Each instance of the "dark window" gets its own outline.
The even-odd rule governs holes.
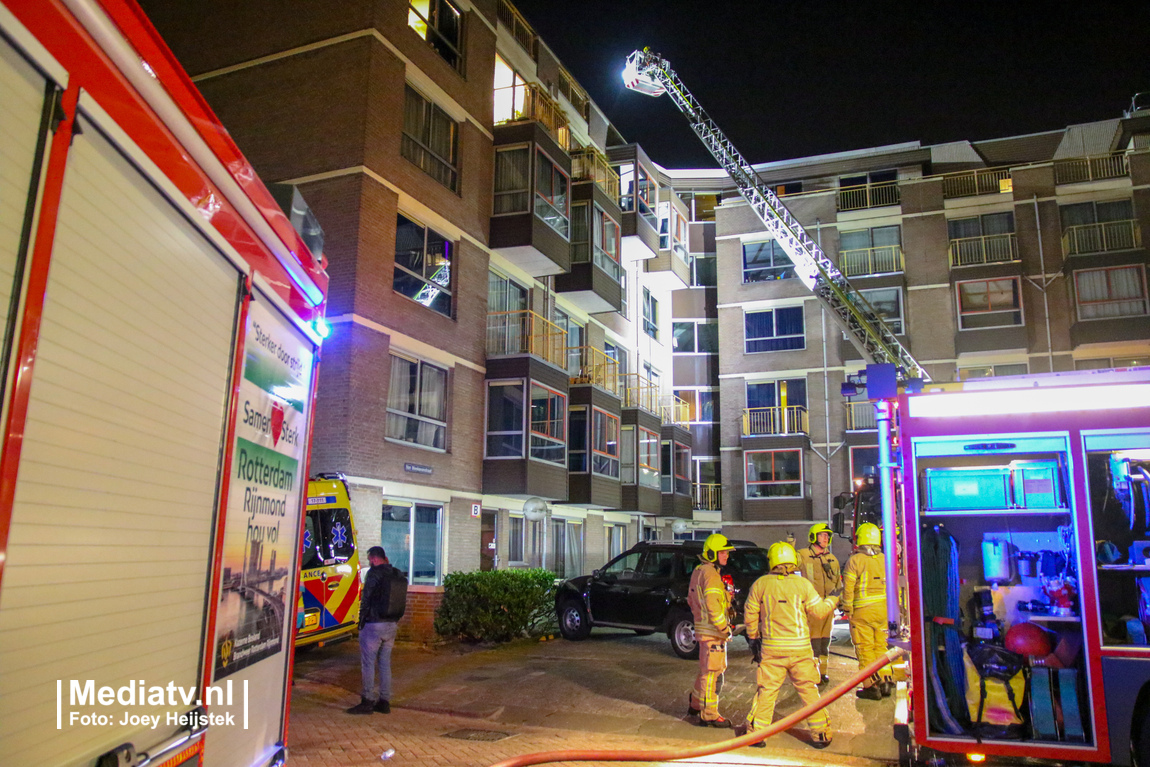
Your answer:
[[[794,278],[796,274],[792,261],[776,240],[770,240],[765,242],[747,243],[743,244],[743,283],[749,283]]]
[[[404,125],[400,153],[441,184],[453,191],[458,190],[457,143],[457,125],[444,111],[424,98],[411,87],[407,85],[404,112]]]
[[[395,264],[393,286],[395,290],[422,305],[447,316],[452,316],[452,278],[453,244],[434,230],[419,225],[400,214],[397,219]]]
[[[524,427],[524,386],[522,382],[494,382],[489,384],[488,393],[487,433],[486,457],[523,457]]]
[[[651,294],[648,288],[643,288],[643,328],[645,333],[650,337],[656,340],[658,339],[658,302]]]
[[[326,565],[346,562],[354,552],[356,548],[351,529],[349,510],[338,508],[336,509],[316,509],[308,511],[305,520],[304,538],[302,542],[301,569],[312,569]]]
[[[746,312],[745,317],[745,352],[749,353],[803,349],[805,345],[803,314],[803,306],[796,306],[756,312]]]
[[[1018,278],[970,281],[957,283],[960,329],[975,329],[1022,325],[1020,284]]]
[[[568,466],[569,472],[578,473],[584,473],[588,471],[588,453],[587,448],[588,440],[587,431],[588,427],[586,409],[582,407],[572,407],[569,411],[569,419]]]

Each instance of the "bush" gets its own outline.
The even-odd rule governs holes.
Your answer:
[[[438,635],[472,641],[505,642],[525,635],[540,634],[553,629],[555,618],[554,613],[555,575],[549,571],[537,568],[522,570],[503,570],[448,573],[444,580],[444,596],[435,616],[434,628]]]

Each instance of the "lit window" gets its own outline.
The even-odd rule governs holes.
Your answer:
[[[442,506],[383,501],[379,541],[385,549],[391,564],[400,570],[408,573],[411,584],[440,585],[442,574]]]
[[[639,446],[638,453],[639,475],[639,485],[655,488],[660,488],[660,464],[659,460],[660,446],[659,434],[641,427],[638,431]]]
[[[623,275],[623,269],[619,261],[620,230],[618,225],[597,206],[590,203],[583,202],[572,204],[571,224],[572,263],[584,263],[591,261],[600,269],[617,282],[621,282]]]
[[[390,354],[390,369],[386,437],[391,439],[443,450],[445,446],[447,400],[447,370],[426,363]]]
[[[745,455],[745,474],[746,498],[802,498],[802,455],[800,450],[779,450],[777,451],[748,451]]]
[[[620,207],[625,212],[635,211],[645,218],[654,226],[656,222],[652,202],[655,198],[656,188],[646,170],[640,165],[633,163],[626,163],[616,166],[620,176]]]
[[[530,147],[524,146],[496,149],[495,160],[495,176],[493,214],[498,215],[528,212],[530,195]]]
[[[804,349],[805,345],[803,306],[795,306],[757,312],[745,312],[745,352],[749,353]]]
[[[1079,271],[1074,272],[1075,293],[1079,320],[1099,319],[1117,317],[1141,316],[1147,314],[1147,296],[1144,267],[1140,264]]]
[[[457,158],[457,137],[458,127],[444,111],[407,85],[404,112],[404,124],[401,145],[401,154],[416,165],[442,185],[453,191],[457,190],[458,177]]]
[[[454,69],[461,71],[463,59],[461,48],[462,13],[447,0],[411,0],[409,7],[408,24],[422,38]]]
[[[964,367],[958,369],[958,376],[960,381],[978,378],[1025,375],[1029,372],[1027,363],[1019,363],[1015,364],[1004,364]]]
[[[643,332],[653,339],[658,340],[658,302],[652,295],[646,286],[643,290]]]
[[[566,239],[569,235],[568,176],[542,152],[537,151],[537,160],[535,214]]]
[[[592,473],[615,478],[619,478],[619,418],[594,407],[593,412],[592,435]]]
[[[896,287],[879,289],[861,290],[860,292],[877,314],[893,333],[900,335],[904,333],[903,324],[901,290]]]
[[[674,322],[673,327],[673,351],[679,353],[689,353],[693,352],[706,353],[718,353],[718,342],[717,323],[711,322]]]
[[[419,225],[399,213],[397,218],[395,263],[393,283],[394,290],[424,306],[449,317],[453,314],[451,286],[453,246],[446,238],[433,230]]]
[[[980,280],[957,283],[959,311],[959,329],[978,329],[1022,325],[1022,320],[1020,283],[1017,277],[994,280]]]
[[[690,493],[690,447],[678,441],[663,441],[662,446],[661,477],[661,492],[686,495]]]
[[[691,258],[692,270],[691,286],[695,287],[701,286],[708,287],[713,287],[717,286],[717,257],[712,254],[707,254],[703,255],[696,255]]]
[[[525,521],[523,517],[511,516],[509,520],[508,543],[508,559],[510,563],[524,563],[524,547]]]
[[[494,124],[498,125],[504,123],[522,119],[527,113],[528,88],[525,80],[507,64],[503,58],[497,55],[495,62],[494,85]]]
[[[562,465],[566,464],[566,396],[549,388],[533,382],[531,404],[531,457],[541,460]]]
[[[796,274],[792,261],[776,240],[763,241],[765,242],[743,243],[743,283],[749,283],[794,278]]]

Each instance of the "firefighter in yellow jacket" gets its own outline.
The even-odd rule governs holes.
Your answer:
[[[758,665],[756,676],[757,691],[747,720],[749,731],[766,729],[771,723],[778,694],[784,680],[789,677],[805,707],[820,699],[817,687],[820,678],[810,639],[808,619],[823,619],[832,614],[838,601],[839,590],[833,590],[827,598],[820,596],[810,582],[800,575],[798,554],[788,542],[777,542],[768,548],[769,573],[756,580],[748,594],[744,610],[747,637],[751,645],[753,659]],[[830,744],[832,738],[829,716],[824,708],[807,719],[815,747],[821,748]]]
[[[884,554],[881,549],[881,532],[875,524],[865,523],[857,528],[856,539],[857,550],[848,560],[844,569],[843,588],[843,611],[849,613],[850,631],[860,670],[878,658],[887,648],[887,610]],[[861,690],[855,692],[859,698],[877,700],[891,695],[894,685],[888,665],[865,681]]]
[[[841,566],[831,550],[832,530],[826,523],[817,523],[810,528],[808,534],[808,546],[798,550],[801,574],[814,586],[819,596],[825,598],[841,584]],[[820,678],[820,685],[828,683],[829,653],[834,617],[833,612],[822,618],[808,617],[811,645],[819,666]]]
[[[725,536],[715,533],[705,540],[700,564],[692,572],[688,593],[688,601],[694,620],[694,630],[699,649],[699,668],[693,692],[690,697],[688,715],[699,717],[699,726],[728,728],[733,725],[718,713],[718,697],[727,663],[727,641],[734,630],[729,620],[730,596],[719,569],[727,563],[730,551],[734,549]]]

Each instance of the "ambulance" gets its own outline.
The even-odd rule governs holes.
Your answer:
[[[361,587],[356,534],[345,479],[341,474],[321,474],[308,483],[307,508],[301,545],[301,573],[297,620],[296,647],[319,646],[349,638],[356,633],[360,607]]]

